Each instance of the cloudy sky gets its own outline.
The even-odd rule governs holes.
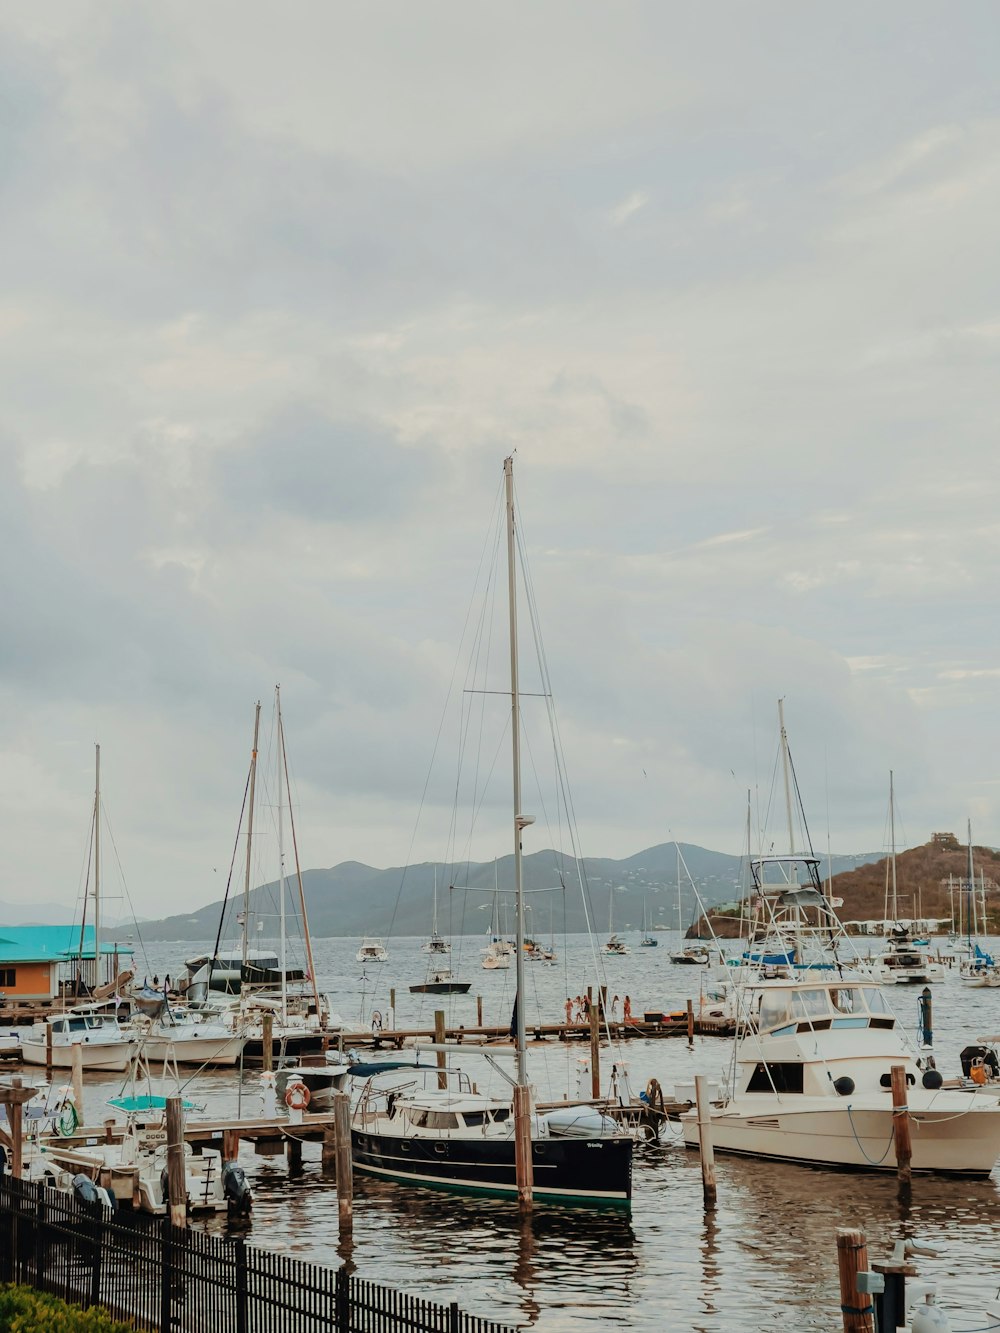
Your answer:
[[[993,4],[753,5],[426,2],[167,5],[79,1],[6,7],[0,17],[0,339],[0,830],[4,899],[74,900],[86,858],[94,741],[101,741],[107,808],[126,882],[140,914],[182,910],[218,895],[233,847],[256,701],[281,682],[304,865],[443,857],[450,807],[446,784],[432,782],[415,839],[414,825],[505,455],[516,449],[518,491],[585,852],[621,857],[671,837],[738,852],[746,789],[769,784],[780,695],[816,843],[851,852],[884,846],[888,769],[895,769],[904,842],[972,822],[977,841],[1000,843],[997,390],[1000,353],[1000,110],[995,68],[1000,22]],[[476,848],[483,860],[508,849],[502,833]]]

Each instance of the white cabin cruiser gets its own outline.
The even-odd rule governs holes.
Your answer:
[[[736,1044],[734,1089],[710,1110],[712,1139],[715,1150],[819,1165],[895,1170],[890,1067],[903,1065],[909,1087],[908,1108],[912,1124],[912,1170],[988,1176],[1000,1154],[1000,1102],[986,1093],[944,1089],[937,1069],[922,1068],[878,987],[858,977],[815,977],[806,979],[778,978],[753,984],[742,995],[748,1026]],[[681,1118],[686,1146],[698,1144],[697,1115],[691,1111]]]
[[[170,1007],[154,1020],[138,1018],[132,1022],[140,1041],[144,1056],[151,1061],[171,1060],[179,1064],[230,1066],[237,1064],[246,1040],[245,1031],[235,1030],[221,1020],[221,1016],[212,1012]]]
[[[80,1046],[84,1069],[101,1069],[122,1072],[128,1067],[134,1047],[135,1035],[121,1027],[115,1015],[105,1012],[98,1004],[77,1007],[59,1015],[52,1015],[24,1030],[21,1040],[22,1059],[25,1063],[44,1066],[48,1064],[49,1043],[51,1039],[51,1063],[53,1067],[67,1069],[73,1066],[73,1047]]]
[[[882,984],[924,984],[941,979],[943,972],[942,967],[930,959],[926,952],[915,944],[907,924],[895,922],[887,933],[887,943],[884,952],[872,961],[872,975]]]

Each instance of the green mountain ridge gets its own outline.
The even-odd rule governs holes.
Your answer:
[[[444,865],[427,862],[407,867],[380,869],[355,861],[303,872],[303,889],[313,937],[372,935],[376,937],[430,935],[435,875],[438,883],[438,927],[445,935],[484,935],[490,926],[495,882],[500,886],[501,928],[504,912],[512,928],[513,855],[492,862]],[[652,927],[678,928],[677,845],[672,842],[651,847],[624,859],[587,858],[581,863],[548,849],[523,857],[524,883],[528,898],[528,931],[539,936],[586,931],[589,925],[598,934],[642,928],[644,901]],[[740,897],[745,858],[681,843],[680,852],[705,906],[717,906]],[[191,912],[141,923],[143,940],[213,940],[217,934],[224,904],[217,900]],[[275,940],[278,932],[279,899],[277,881],[254,888],[250,894],[251,942]],[[242,891],[227,903],[221,938],[227,946],[239,936],[237,916],[244,908]],[[682,868],[680,924],[686,929],[699,913],[691,883]],[[856,866],[878,859],[882,853],[834,857],[835,867]],[[292,919],[298,898],[295,876],[287,878],[286,911]],[[585,869],[585,894],[580,890],[581,866]]]

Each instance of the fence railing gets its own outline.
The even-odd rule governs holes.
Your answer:
[[[243,1240],[170,1227],[169,1221],[138,1214],[113,1213],[83,1204],[68,1193],[0,1175],[0,1281],[22,1283],[86,1307],[96,1305],[153,1333],[362,1333],[513,1333],[508,1327],[461,1311],[456,1303],[445,1305],[419,1299],[347,1274],[251,1246]]]

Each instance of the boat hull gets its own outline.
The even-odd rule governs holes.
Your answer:
[[[812,1107],[792,1108],[786,1104],[714,1111],[711,1118],[712,1145],[716,1151],[832,1168],[895,1171],[897,1167],[893,1145],[892,1103],[875,1106],[870,1102],[817,1106],[814,1098]],[[1000,1104],[984,1101],[964,1108],[942,1102],[933,1110],[912,1106],[912,1170],[919,1172],[988,1177],[1000,1153]],[[698,1147],[697,1117],[691,1114],[682,1118],[685,1146]]]
[[[194,1065],[232,1066],[237,1063],[244,1046],[244,1037],[236,1035],[219,1037],[196,1037],[172,1039],[168,1036],[147,1036],[143,1042],[143,1053],[151,1060],[175,1059],[178,1064]]]
[[[367,1175],[425,1187],[515,1199],[517,1190],[513,1140],[463,1137],[435,1138],[404,1137],[352,1130],[352,1153],[354,1169]],[[562,1139],[554,1137],[532,1142],[533,1195],[536,1202],[621,1208],[630,1208],[632,1173],[632,1140],[624,1138]]]
[[[105,1070],[120,1072],[128,1068],[135,1044],[127,1041],[99,1043],[82,1041],[65,1045],[53,1043],[51,1050],[51,1064],[53,1068],[71,1069],[73,1065],[73,1050],[75,1045],[81,1049],[83,1070]],[[21,1058],[25,1064],[45,1066],[49,1063],[46,1042],[24,1037],[21,1043]]]
[[[458,981],[442,981],[440,982],[430,982],[411,985],[408,990],[412,993],[451,994],[465,994],[471,989],[471,981],[466,982]]]

